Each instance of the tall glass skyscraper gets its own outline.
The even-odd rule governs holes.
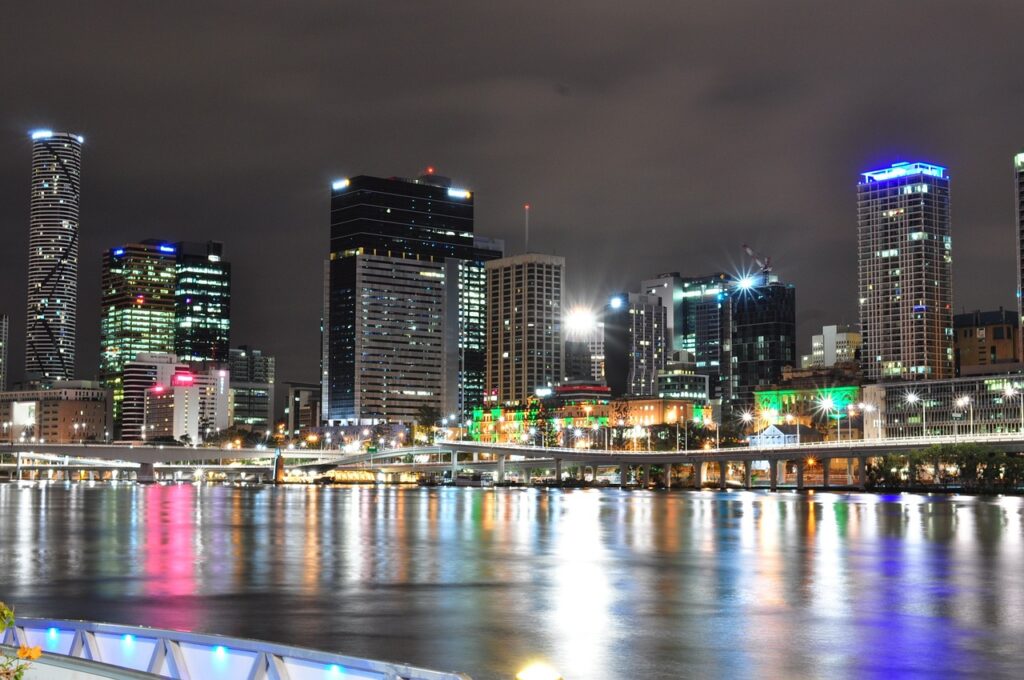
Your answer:
[[[325,300],[323,320],[323,418],[331,422],[415,421],[423,408],[459,413],[481,401],[484,381],[485,285],[483,262],[502,254],[477,241],[473,233],[473,197],[469,191],[453,186],[450,180],[430,172],[415,179],[360,176],[332,183],[330,256],[325,273]]]
[[[1018,319],[1024,319],[1024,150],[1015,156],[1014,160],[1017,212],[1017,235],[1018,257],[1017,288],[1016,295],[1018,303]],[[1024,350],[1018,348],[1019,356],[1024,356]],[[1024,320],[1019,323],[1024,324]]]
[[[8,362],[9,336],[9,317],[5,314],[0,314],[0,391],[6,390],[7,386]]]
[[[30,379],[68,380],[73,378],[75,368],[80,189],[82,137],[74,134],[44,130],[31,132],[33,150],[32,163],[25,363],[26,377]]]
[[[170,243],[150,239],[113,248],[104,253],[102,265],[102,288],[100,377],[105,386],[113,391],[115,426],[121,423],[122,380],[124,367],[141,353],[172,353],[174,349],[175,311],[175,283],[176,247]]]
[[[861,354],[865,377],[872,380],[914,380],[951,378],[954,372],[953,344],[950,203],[950,179],[944,167],[919,162],[896,164],[888,168],[862,173],[858,188],[859,309],[863,344]]]
[[[175,316],[174,350],[180,360],[186,363],[224,365],[229,361],[230,339],[231,266],[223,257],[223,243],[211,241],[204,243],[181,242],[174,244],[176,252],[174,302]]]

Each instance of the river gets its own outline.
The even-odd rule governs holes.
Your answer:
[[[569,680],[610,678],[949,676],[1021,677],[1020,645],[1024,634],[1024,504],[1021,498],[761,492],[465,489],[90,485],[86,484],[0,485],[0,599],[16,605],[19,615],[100,620],[251,637],[468,673],[476,680],[508,678],[533,659],[547,661]]]

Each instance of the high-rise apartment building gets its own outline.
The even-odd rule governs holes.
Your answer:
[[[155,385],[171,385],[175,376],[190,374],[188,366],[178,361],[175,355],[168,353],[140,353],[132,360],[125,363],[121,375],[121,416],[119,440],[126,441],[140,441],[145,439],[145,399],[147,391]]]
[[[654,396],[658,390],[657,376],[665,367],[667,357],[668,335],[666,328],[666,307],[658,295],[630,293],[612,295],[604,311],[605,353],[605,378],[613,397],[628,396]]]
[[[9,337],[9,317],[5,314],[0,314],[0,392],[7,389]]]
[[[272,428],[275,386],[275,358],[265,354],[260,350],[245,345],[230,350],[230,385],[232,397],[234,425],[253,430],[265,430]]]
[[[501,256],[500,247],[473,235],[473,197],[469,191],[453,186],[451,180],[429,172],[415,179],[360,176],[333,182],[331,197],[331,247],[325,274],[325,301],[323,319],[323,419],[333,424],[362,422],[415,421],[424,407],[460,413],[482,399],[485,343],[485,291],[484,262]]]
[[[562,380],[564,368],[563,304],[565,261],[563,257],[538,254],[525,254],[487,262],[487,364],[485,404],[523,405],[539,391],[552,389]]]
[[[654,278],[641,281],[641,293],[658,296],[666,311],[666,328],[669,340],[668,347],[669,352],[684,350],[686,334],[684,331],[685,317],[683,313],[683,288],[684,280],[677,271],[658,275]]]
[[[82,136],[74,134],[44,130],[31,132],[33,152],[32,159],[25,364],[26,376],[30,379],[71,380],[75,370],[78,261],[79,253],[79,220]]]
[[[113,413],[116,427],[121,425],[121,403],[123,396],[122,372],[126,363],[133,360],[141,353],[172,353],[174,348],[175,316],[175,273],[176,249],[174,245],[162,241],[150,239],[109,249],[103,256],[101,279],[102,288],[100,377],[105,386],[113,391]]]
[[[944,167],[919,162],[895,164],[888,168],[862,173],[858,188],[858,238],[860,323],[863,343],[861,357],[865,377],[872,380],[914,380],[951,378],[954,372],[952,308],[952,267],[950,213],[950,179]]]
[[[174,350],[180,360],[193,364],[225,365],[229,359],[230,337],[231,265],[223,259],[223,243],[211,241],[203,243],[180,242],[175,244],[175,282],[174,295],[175,317]]]

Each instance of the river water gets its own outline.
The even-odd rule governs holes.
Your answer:
[[[467,673],[475,679],[508,678],[533,659],[547,661],[569,680],[605,678],[951,676],[1022,677],[1021,646],[1024,635],[1024,506],[1020,498],[671,491],[356,488],[0,484],[0,598],[16,605],[20,615],[100,620],[259,638]]]

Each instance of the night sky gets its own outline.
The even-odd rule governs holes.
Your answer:
[[[856,322],[855,187],[859,172],[901,160],[934,162],[951,168],[955,310],[1015,306],[1013,155],[1024,146],[1024,1],[823,2],[422,2],[132,2],[9,2],[0,8],[0,311],[12,315],[12,378],[20,379],[25,307],[31,128],[44,127],[84,134],[78,368],[88,378],[98,366],[100,252],[116,243],[149,237],[223,241],[234,271],[232,344],[248,343],[278,356],[278,380],[317,380],[323,260],[327,253],[329,180],[355,174],[416,176],[428,163],[476,193],[476,232],[506,239],[509,254],[522,251],[522,203],[532,203],[531,246],[567,257],[570,302],[598,303],[612,288],[635,288],[642,277],[674,269],[686,275],[751,268],[743,242],[772,257],[778,275],[796,284],[801,353],[809,350],[809,335],[823,323]]]

